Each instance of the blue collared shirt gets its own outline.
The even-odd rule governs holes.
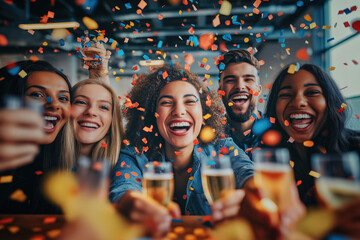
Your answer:
[[[245,182],[254,175],[254,169],[253,164],[245,153],[240,149],[236,145],[231,138],[225,138],[214,144],[211,144],[205,147],[201,147],[201,152],[199,152],[200,145],[195,145],[192,157],[193,157],[193,164],[189,180],[188,180],[186,192],[187,196],[185,208],[186,213],[193,215],[207,215],[211,214],[211,209],[205,197],[201,181],[201,158],[204,157],[210,156],[213,149],[219,153],[221,148],[228,148],[232,166],[234,172],[236,184],[236,188],[242,188]],[[123,195],[129,190],[142,191],[142,184],[143,169],[144,165],[150,161],[165,161],[164,153],[162,159],[148,159],[145,154],[138,154],[133,146],[129,146],[121,151],[119,159],[112,173],[112,180],[110,188],[110,200],[113,202],[118,202]]]
[[[248,156],[252,161],[252,155],[253,149],[259,146],[260,146],[260,142],[261,140],[259,135],[255,135],[252,131],[246,135],[241,140],[232,128],[230,124],[226,124],[228,125],[225,128],[225,133],[233,139],[237,146],[243,150]],[[250,115],[255,118],[255,120],[253,126],[257,120],[263,118],[263,114],[260,110],[259,112],[260,118],[255,114]]]

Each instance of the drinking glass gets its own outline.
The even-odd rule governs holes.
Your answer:
[[[261,191],[263,199],[267,200],[267,203],[273,202],[272,206],[275,208],[285,209],[290,204],[289,201],[291,193],[291,187],[294,182],[292,170],[289,163],[290,158],[289,151],[284,148],[265,148],[258,150],[254,151],[253,157],[255,169],[255,174],[254,178],[255,184]]]
[[[225,196],[228,191],[235,189],[235,184],[234,173],[231,164],[230,157],[226,155],[220,156],[211,157],[207,157],[202,159],[202,168],[201,170],[202,184],[206,198],[211,205],[217,200]]]
[[[315,185],[319,200],[324,203],[328,208],[338,208],[355,199],[360,197],[360,166],[359,155],[355,152],[349,152],[341,154],[314,154],[312,157],[312,168],[321,175],[316,181]]]
[[[164,206],[168,206],[172,199],[174,191],[174,184],[172,168],[172,164],[169,162],[158,162],[154,161],[149,163],[145,165],[143,176],[143,187],[145,194],[152,198]]]

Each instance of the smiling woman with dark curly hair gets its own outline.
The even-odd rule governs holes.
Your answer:
[[[166,65],[154,70],[149,75],[141,75],[137,80],[136,84],[129,94],[126,105],[126,118],[128,123],[126,128],[127,138],[131,145],[122,150],[117,164],[113,172],[110,197],[112,201],[117,203],[118,210],[131,220],[137,222],[142,222],[153,236],[159,236],[166,233],[171,222],[171,215],[177,217],[181,214],[202,215],[211,215],[211,209],[205,197],[201,182],[201,158],[209,157],[213,153],[219,154],[221,149],[223,155],[226,147],[235,176],[236,188],[242,188],[247,180],[253,176],[253,165],[245,153],[237,147],[231,138],[225,138],[221,121],[221,105],[219,97],[204,86],[196,75],[178,66]],[[173,201],[166,208],[141,193],[142,189],[141,184],[143,176],[143,167],[151,161],[171,162],[174,170],[174,190]],[[214,135],[212,139],[198,139],[201,130],[205,125],[211,128],[210,135]]]

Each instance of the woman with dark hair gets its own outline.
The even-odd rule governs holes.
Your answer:
[[[340,153],[354,150],[359,151],[359,133],[355,131],[345,128],[345,124],[347,117],[347,109],[342,108],[345,102],[340,91],[331,77],[320,68],[312,64],[306,64],[302,66],[293,74],[288,73],[288,67],[284,68],[274,82],[269,96],[265,116],[275,118],[274,128],[281,133],[283,137],[281,143],[290,149],[291,159],[294,163],[294,170],[295,178],[298,183],[299,196],[305,205],[312,205],[316,204],[316,200],[314,192],[314,177],[309,174],[311,170],[310,156],[314,153]]]
[[[242,188],[253,175],[253,164],[242,150],[238,148],[230,138],[223,138],[221,119],[221,107],[219,98],[203,86],[196,75],[180,67],[166,65],[156,69],[148,75],[142,75],[137,79],[136,84],[129,93],[126,105],[126,119],[128,123],[126,128],[127,138],[131,145],[121,151],[119,160],[113,172],[110,190],[110,199],[117,204],[119,211],[133,221],[143,223],[152,234],[156,236],[161,235],[167,232],[171,219],[169,211],[163,206],[143,196],[141,184],[143,177],[143,166],[151,161],[172,161],[174,172],[174,200],[177,204],[173,203],[168,206],[173,217],[178,217],[180,213],[194,215],[206,215],[211,214],[211,209],[205,197],[201,183],[201,158],[220,153],[226,154],[228,152],[235,175],[236,188]],[[198,139],[200,132],[204,125],[210,126],[215,137],[209,142]],[[237,198],[239,202],[242,198]],[[238,212],[234,211],[234,215]]]

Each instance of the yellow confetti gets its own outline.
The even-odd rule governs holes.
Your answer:
[[[180,11],[179,9],[179,15],[183,14],[182,13],[181,9]]]
[[[89,17],[85,16],[82,20],[84,24],[88,29],[93,30],[98,29],[99,27],[97,22]]]
[[[329,71],[331,71],[335,70],[335,67],[333,66],[332,65],[329,69]]]
[[[20,189],[15,190],[10,196],[10,199],[15,200],[13,201],[24,202],[27,198],[27,197],[24,192]]]
[[[321,175],[321,174],[312,170],[309,172],[309,175],[315,177],[315,178],[319,178]]]
[[[200,133],[199,138],[200,136],[201,141],[207,143],[207,142],[211,142],[215,136],[214,130],[209,126],[204,126],[206,127],[203,127]]]
[[[41,45],[46,46],[49,44],[47,42],[42,42],[44,43]]]
[[[304,17],[304,18],[306,21],[311,22],[312,20],[311,16],[308,14],[307,13]]]
[[[296,72],[296,65],[292,64],[291,64],[288,69],[288,73],[293,74]]]
[[[193,176],[192,176],[188,178],[190,179],[188,180],[193,180]]]
[[[330,26],[325,25],[321,28],[324,29],[330,29],[332,27]]]
[[[289,163],[292,168],[294,167],[294,161],[290,160]]]
[[[120,80],[120,77],[116,77],[115,80],[117,82],[121,81]]]
[[[249,42],[249,38],[245,37],[247,38],[244,38],[244,41],[245,43]]]
[[[347,107],[348,106],[344,103],[342,103],[341,105],[341,109],[342,108],[346,109]]]
[[[205,74],[205,78],[210,78],[210,75],[209,74]]]
[[[212,115],[208,113],[204,116],[202,117],[206,120],[210,118],[211,116]]]
[[[227,1],[223,1],[221,5],[219,13],[226,16],[229,16],[231,12],[232,6],[232,4],[231,3]]]
[[[13,180],[13,176],[11,175],[4,175],[6,176],[1,176],[0,179],[0,183],[11,183]]]
[[[234,152],[234,156],[238,156],[239,152],[238,154],[238,149],[235,149]]]
[[[233,106],[233,104],[234,103],[230,102],[229,101],[228,106]]]
[[[310,29],[313,29],[317,26],[315,22],[312,22],[310,25]]]

